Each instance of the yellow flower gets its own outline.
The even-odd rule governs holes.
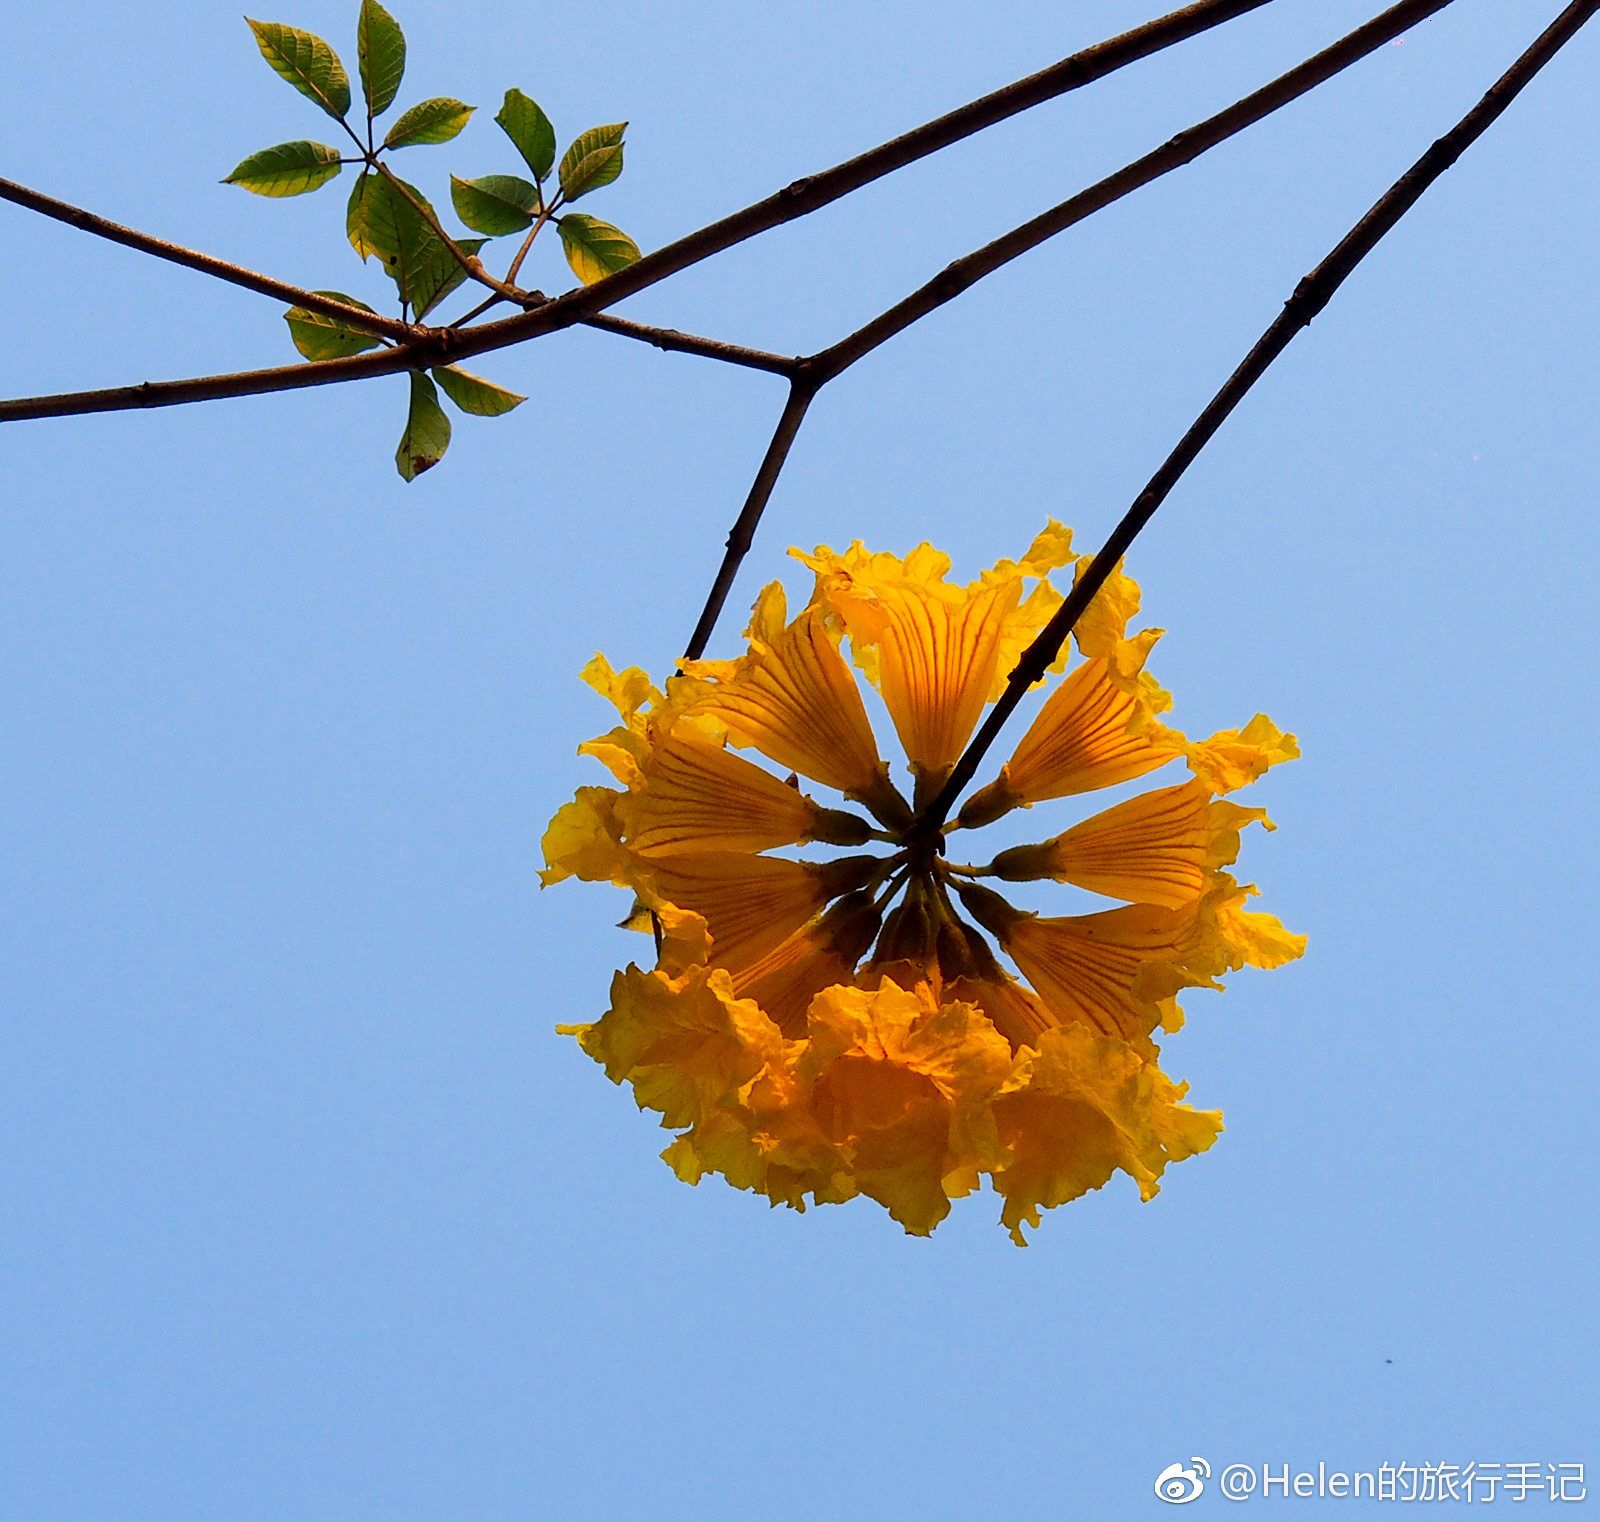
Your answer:
[[[913,1234],[925,1235],[986,1176],[1004,1200],[1002,1221],[1020,1245],[1023,1224],[1126,1171],[1150,1199],[1167,1165],[1207,1149],[1222,1127],[1219,1113],[1195,1111],[1158,1067],[1154,1032],[1180,1028],[1179,993],[1243,966],[1274,967],[1301,955],[1306,941],[1244,903],[1257,891],[1230,876],[1247,824],[1275,828],[1264,812],[1222,798],[1299,751],[1264,715],[1198,743],[1158,721],[1172,701],[1143,668],[1161,631],[1126,634],[1140,591],[1119,569],[1090,603],[1074,632],[1079,654],[993,781],[973,793],[944,833],[920,823],[1023,651],[1062,602],[1048,573],[1075,564],[1070,532],[1051,522],[1020,561],[1003,561],[966,587],[948,582],[949,559],[925,544],[903,558],[862,548],[797,555],[817,576],[812,601],[791,620],[779,584],[760,593],[739,660],[691,662],[660,691],[637,668],[618,673],[598,656],[583,677],[618,708],[620,725],[580,748],[610,769],[619,787],[585,787],[557,814],[545,836],[546,885],[570,876],[627,886],[636,897],[627,925],[656,932],[657,966],[617,973],[607,1014],[593,1024],[561,1027],[678,1135],[662,1156],[689,1183],[709,1172],[797,1209],[867,1194]],[[949,862],[946,837],[1040,803],[1120,784],[1182,759],[1192,775],[1098,812],[1040,843],[1003,850],[981,867]],[[988,881],[1069,883],[1119,903],[1093,914],[1045,917],[1013,907]],[[909,800],[892,782],[842,645],[881,696],[907,757],[915,788]],[[822,860],[772,854],[809,843],[843,848]],[[803,793],[800,777],[841,795],[842,808]],[[753,749],[790,775],[772,773],[737,751]]]

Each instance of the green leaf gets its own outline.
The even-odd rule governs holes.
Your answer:
[[[427,144],[438,144],[451,140],[462,131],[476,108],[450,98],[432,98],[407,109],[389,131],[382,146],[391,149]]]
[[[425,316],[467,279],[467,274],[460,261],[451,254],[448,247],[435,234],[431,252],[408,273],[407,285],[402,288],[402,296],[411,303],[415,317],[419,319]],[[467,256],[476,256],[487,239],[457,239],[454,246]]]
[[[613,225],[587,215],[573,213],[559,219],[558,227],[568,264],[584,285],[591,285],[637,261],[641,253],[634,242]]]
[[[364,259],[376,255],[396,284],[402,299],[407,299],[406,288],[436,249],[440,241],[423,216],[387,178],[378,174],[364,175],[354,187],[347,211],[347,234],[357,253]],[[407,186],[424,206],[428,203],[415,188]]]
[[[425,225],[416,210],[398,193],[383,175],[364,172],[353,188],[347,207],[347,235],[354,249],[363,260],[375,255],[387,266],[400,252],[408,236],[414,240]]]
[[[405,73],[406,43],[401,29],[390,14],[375,0],[362,0],[357,29],[359,71],[370,118],[381,115],[392,103]]]
[[[246,17],[264,57],[279,75],[336,119],[343,119],[349,111],[351,97],[348,76],[334,50],[323,40],[310,33],[277,23],[258,22]]]
[[[488,417],[503,415],[522,403],[527,398],[454,366],[434,368],[432,374],[446,394],[463,412]]]
[[[254,193],[272,197],[285,197],[313,191],[339,175],[342,167],[339,151],[326,145],[302,140],[278,145],[258,152],[244,159],[221,183],[238,185]]]
[[[447,449],[451,435],[451,423],[438,402],[435,387],[425,373],[409,371],[410,389],[410,405],[407,423],[396,453],[396,462],[400,475],[408,482],[438,463]]]
[[[376,255],[394,281],[402,300],[411,304],[418,319],[461,284],[467,274],[443,240],[418,209],[385,176],[369,173],[356,182],[347,211],[347,233],[354,249],[364,259]],[[486,239],[458,240],[455,246],[468,256],[476,256]],[[433,208],[415,187],[400,182],[430,214]]]
[[[623,136],[627,123],[591,128],[575,139],[563,156],[559,170],[560,185],[568,202],[616,180],[623,168]]]
[[[513,88],[506,92],[502,107],[495,119],[515,145],[538,181],[542,183],[549,173],[554,160],[556,143],[553,127],[540,107],[520,90]]]
[[[297,306],[284,313],[295,346],[302,356],[311,361],[344,358],[381,346],[381,340],[370,332],[348,326],[341,318]],[[315,292],[367,312],[374,310],[344,293],[326,290]]]
[[[452,200],[458,216],[468,227],[492,237],[521,231],[530,226],[539,201],[539,193],[535,185],[516,176],[494,175],[474,180],[464,180],[451,175]]]

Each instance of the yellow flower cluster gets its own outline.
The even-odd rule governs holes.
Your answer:
[[[617,673],[598,656],[583,677],[618,708],[620,725],[580,748],[609,768],[620,787],[582,787],[545,834],[546,885],[570,876],[617,883],[636,895],[630,926],[656,931],[658,964],[616,973],[608,1012],[596,1023],[562,1028],[678,1135],[662,1156],[689,1183],[710,1172],[794,1208],[869,1195],[912,1234],[927,1234],[985,1175],[1003,1199],[1002,1222],[1021,1245],[1023,1224],[1126,1171],[1151,1198],[1166,1166],[1209,1147],[1222,1118],[1181,1103],[1187,1089],[1160,1072],[1153,1030],[1179,1028],[1178,993],[1245,965],[1272,968],[1301,955],[1306,941],[1244,905],[1253,893],[1230,876],[1244,826],[1267,816],[1221,798],[1299,751],[1265,716],[1197,743],[1158,721],[1171,700],[1143,668],[1160,630],[1126,635],[1140,592],[1119,569],[1093,599],[1074,632],[1081,659],[1055,688],[1009,760],[941,832],[920,822],[1020,655],[1062,601],[1048,573],[1087,562],[1053,521],[1019,561],[1003,561],[970,585],[948,583],[949,559],[925,544],[904,558],[864,551],[795,553],[817,576],[812,601],[791,621],[778,583],[761,592],[740,660],[692,662],[660,692],[638,668]],[[1034,804],[1120,784],[1182,758],[1193,777],[1113,806],[1042,843],[1003,850],[983,867],[949,863],[946,838]],[[1017,909],[983,880],[1068,882],[1121,903],[1097,914],[1048,918]],[[915,779],[910,800],[892,782],[841,644],[848,639],[851,659],[883,697]],[[813,862],[769,853],[813,842],[853,852]],[[799,790],[802,776],[862,809],[828,807]],[[785,780],[735,752],[752,748],[792,775]],[[1003,968],[990,938],[1028,981]]]

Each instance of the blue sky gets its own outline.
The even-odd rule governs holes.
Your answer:
[[[583,330],[474,362],[530,400],[503,420],[460,419],[445,463],[408,487],[393,471],[405,381],[4,427],[0,575],[0,1021],[2,1515],[28,1519],[1148,1517],[1167,1464],[1594,1463],[1593,937],[1595,600],[1596,28],[1591,24],[1363,266],[1191,469],[1132,557],[1179,724],[1198,734],[1268,712],[1305,752],[1251,791],[1281,827],[1248,843],[1244,873],[1311,949],[1295,966],[1196,997],[1163,1062],[1229,1129],[1145,1206],[1127,1179],[1052,1215],[1018,1252],[989,1194],[962,1201],[931,1241],[912,1240],[866,1200],[796,1216],[710,1181],[688,1190],[655,1158],[666,1139],[553,1025],[598,1013],[613,968],[639,953],[612,889],[536,884],[544,821],[597,768],[573,750],[609,719],[574,673],[596,651],[662,672],[682,646],[782,400],[782,382]],[[1059,517],[1095,545],[1309,267],[1557,12],[1554,0],[1462,0],[1303,102],[1014,264],[856,367],[816,402],[711,653],[732,653],[743,611],[794,543],[940,544],[969,576]],[[627,118],[627,172],[589,204],[650,248],[1154,13],[1146,5],[796,4],[523,9],[428,2],[395,5],[412,49],[403,100],[450,93],[485,108],[453,145],[415,150],[406,170],[442,204],[447,177],[513,170],[492,110],[513,84],[542,102],[561,135]],[[1280,3],[1028,114],[633,299],[622,314],[789,353],[821,348],[971,249],[1256,86],[1365,18],[1358,4]],[[231,6],[60,2],[8,22],[0,173],[113,218],[304,284],[389,299],[342,239],[343,186],[277,203],[217,183],[248,151],[325,129],[265,66]],[[0,205],[9,311],[0,393],[15,396],[290,362],[279,305]],[[267,12],[326,36],[353,65],[353,2]],[[569,283],[556,253],[537,250],[534,283]]]

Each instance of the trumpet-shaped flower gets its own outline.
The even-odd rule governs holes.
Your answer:
[[[1208,1148],[1222,1127],[1219,1113],[1194,1110],[1159,1068],[1155,1032],[1182,1026],[1178,995],[1244,966],[1276,967],[1301,955],[1305,941],[1244,904],[1257,891],[1231,876],[1246,825],[1275,828],[1264,812],[1224,798],[1299,751],[1265,716],[1198,742],[1159,721],[1172,701],[1144,668],[1161,631],[1127,632],[1140,591],[1118,568],[1088,605],[1073,634],[1080,658],[1060,679],[996,777],[973,793],[942,832],[924,818],[1020,655],[1062,602],[1049,573],[1088,562],[1072,552],[1070,532],[1051,522],[1019,561],[1003,561],[966,586],[948,581],[949,559],[925,544],[903,558],[862,548],[797,555],[816,575],[813,598],[792,620],[778,583],[757,598],[743,657],[690,663],[660,691],[637,667],[618,673],[598,656],[583,677],[618,709],[619,725],[579,749],[609,768],[618,787],[582,787],[545,833],[546,885],[571,876],[630,888],[635,903],[625,925],[656,931],[657,964],[616,974],[608,1011],[592,1024],[561,1027],[678,1135],[662,1156],[689,1183],[709,1172],[796,1209],[868,1195],[912,1234],[929,1234],[957,1199],[989,1179],[1015,1241],[1049,1209],[1127,1172],[1148,1200],[1168,1165]],[[1016,810],[1121,784],[1181,760],[1191,777],[1134,796],[978,866],[952,863],[947,843]],[[1113,902],[1100,912],[1049,917],[1015,907],[990,883],[1064,882]],[[907,759],[914,790],[902,794],[879,750],[852,664],[880,694]],[[805,845],[842,848],[819,858],[774,854]],[[801,780],[840,795],[838,804],[811,797]]]

